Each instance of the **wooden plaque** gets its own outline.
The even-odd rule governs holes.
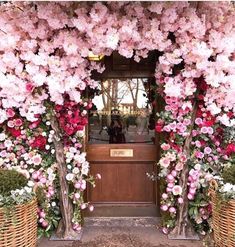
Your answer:
[[[110,157],[133,157],[133,149],[110,149]]]

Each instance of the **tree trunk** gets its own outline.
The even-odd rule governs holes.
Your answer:
[[[185,141],[184,145],[183,150],[187,157],[187,161],[182,171],[179,179],[180,179],[179,183],[182,188],[182,197],[184,201],[182,205],[179,207],[178,212],[175,228],[171,231],[169,235],[168,234],[169,239],[192,239],[199,240],[199,237],[194,230],[191,223],[189,219],[188,213],[189,201],[187,196],[188,192],[188,184],[187,186],[188,180],[189,171],[190,157],[190,147],[192,140],[192,132],[194,128],[194,125],[196,117],[196,113],[198,108],[198,103],[196,99],[195,101],[192,112],[191,118],[191,122],[189,134]]]
[[[53,138],[53,142],[55,147],[56,159],[58,167],[58,171],[60,187],[60,209],[62,217],[62,218],[57,229],[56,234],[58,238],[66,240],[73,239],[79,234],[73,230],[72,225],[73,206],[70,200],[69,195],[69,188],[66,179],[66,173],[67,175],[64,153],[63,137],[57,120],[54,114],[52,114],[51,119],[51,124],[52,128],[55,132]]]

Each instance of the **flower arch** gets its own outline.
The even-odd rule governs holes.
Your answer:
[[[40,189],[40,206],[38,211],[40,231],[46,233],[56,227],[59,235],[66,239],[73,237],[81,228],[81,210],[88,207],[92,210],[93,206],[83,200],[83,195],[87,182],[93,183],[94,178],[88,175],[89,166],[82,151],[82,138],[84,134],[84,127],[87,123],[87,112],[93,105],[84,93],[86,88],[95,89],[98,83],[90,78],[93,69],[101,73],[105,68],[98,64],[87,60],[89,52],[108,56],[115,50],[127,58],[133,57],[137,61],[147,56],[149,51],[156,50],[163,53],[159,58],[156,72],[156,81],[159,93],[165,101],[165,109],[159,114],[155,131],[166,133],[167,139],[161,146],[162,154],[159,164],[161,177],[166,178],[167,183],[162,195],[161,209],[166,214],[164,233],[170,228],[174,228],[171,235],[185,237],[192,229],[190,221],[194,223],[200,233],[205,231],[210,210],[205,194],[208,180],[221,168],[220,162],[229,162],[229,155],[235,151],[233,140],[226,141],[223,137],[227,129],[233,127],[235,122],[235,86],[234,82],[235,62],[235,13],[233,5],[227,2],[209,3],[168,2],[164,3],[115,2],[107,3],[81,3],[77,2],[59,3],[7,3],[1,4],[0,29],[0,121],[2,133],[0,135],[0,167],[15,168],[26,174]],[[60,198],[60,209],[58,202]]]

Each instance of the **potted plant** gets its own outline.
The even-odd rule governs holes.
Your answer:
[[[33,190],[33,183],[26,178],[23,174],[15,170],[10,170],[0,169],[0,246],[3,247],[35,247],[37,239],[37,202]]]
[[[212,201],[212,221],[214,234],[214,238],[216,247],[235,247],[235,164],[231,164],[224,168],[222,174],[214,180],[211,181],[210,192],[211,197]]]

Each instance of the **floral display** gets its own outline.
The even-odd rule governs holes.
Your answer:
[[[134,57],[137,62],[146,57],[149,51],[157,50],[160,54],[156,67],[157,94],[161,95],[165,103],[164,109],[158,114],[155,131],[165,133],[164,141],[161,145],[162,153],[158,163],[160,168],[159,176],[165,179],[161,202],[161,208],[164,214],[164,233],[178,225],[180,220],[189,218],[199,232],[204,234],[208,227],[208,219],[211,211],[206,192],[208,182],[221,168],[221,163],[229,162],[231,154],[235,151],[233,138],[227,144],[224,140],[225,129],[235,125],[235,61],[235,13],[233,4],[228,2],[201,2],[197,3],[179,2],[152,3],[142,2],[79,3],[73,2],[49,3],[1,3],[0,28],[0,118],[1,129],[0,140],[0,165],[7,168],[13,167],[23,171],[38,186],[43,188],[43,193],[46,199],[39,208],[39,225],[47,232],[57,226],[61,210],[58,203],[59,197],[58,159],[54,140],[59,138],[52,125],[52,119],[56,118],[63,140],[66,171],[66,180],[69,186],[69,197],[74,206],[72,221],[74,230],[81,230],[81,210],[88,207],[93,211],[93,206],[83,200],[83,194],[88,182],[94,183],[89,174],[89,165],[82,150],[82,138],[84,134],[84,127],[87,123],[87,112],[92,106],[92,100],[87,98],[86,89],[95,89],[98,83],[91,78],[91,74],[94,69],[100,73],[105,69],[102,64],[88,61],[89,52],[109,56],[115,49],[121,55],[128,58]],[[178,218],[186,207],[187,217]]]

